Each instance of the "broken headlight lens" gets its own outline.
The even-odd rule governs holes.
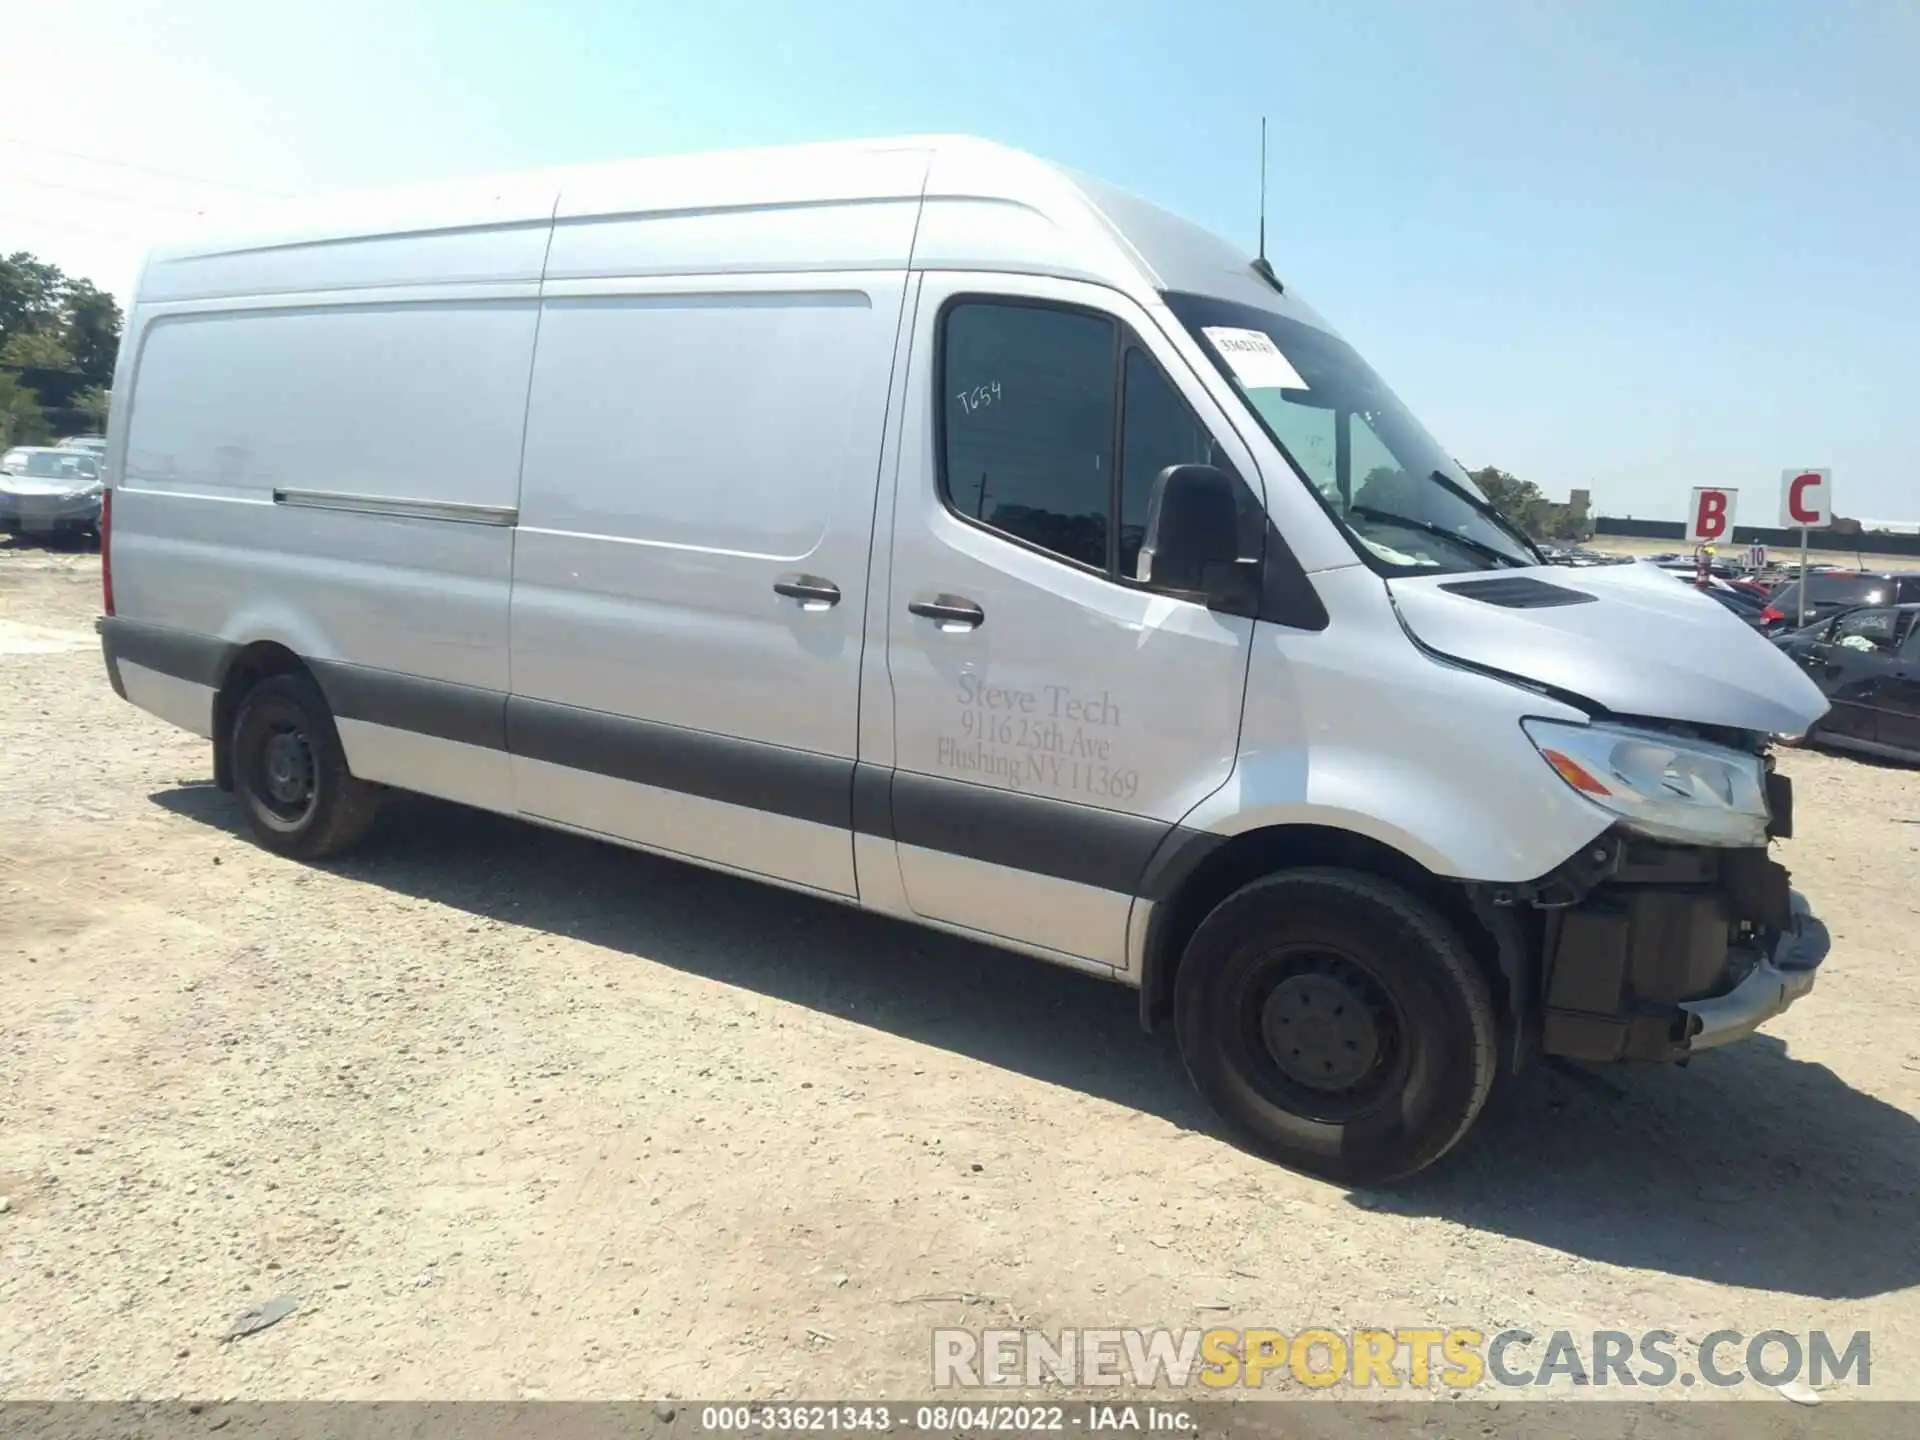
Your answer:
[[[1529,718],[1521,723],[1533,744],[1564,782],[1591,801],[1619,815],[1628,828],[1648,837],[1673,842],[1729,847],[1765,846],[1768,815],[1763,762],[1760,757],[1655,731],[1607,724],[1583,725]]]

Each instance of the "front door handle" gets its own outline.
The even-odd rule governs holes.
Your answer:
[[[796,574],[783,577],[775,581],[773,588],[777,594],[800,601],[802,609],[815,611],[830,608],[841,600],[841,590],[834,583],[821,577],[805,574]]]
[[[959,631],[977,629],[984,621],[984,612],[977,604],[962,597],[949,594],[938,594],[931,600],[917,600],[910,602],[907,608],[914,615],[934,620],[944,631]]]

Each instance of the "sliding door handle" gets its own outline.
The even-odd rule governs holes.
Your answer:
[[[778,595],[800,601],[803,610],[823,610],[837,604],[841,598],[841,590],[834,583],[821,577],[805,574],[797,574],[783,577],[775,581],[773,588]]]
[[[929,600],[917,600],[910,602],[907,608],[914,615],[934,620],[942,630],[952,631],[973,630],[984,623],[984,612],[976,603],[959,596],[940,594]]]

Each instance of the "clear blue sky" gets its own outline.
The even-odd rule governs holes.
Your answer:
[[[1248,244],[1254,243],[1258,118],[1270,117],[1270,252],[1278,270],[1355,342],[1455,454],[1532,478],[1554,495],[1590,483],[1603,510],[1679,517],[1690,484],[1739,485],[1742,521],[1769,521],[1782,466],[1832,465],[1842,514],[1920,521],[1920,3],[1710,0],[1349,0],[1307,4],[859,3],[369,0],[263,6],[231,0],[0,0],[13,102],[44,86],[48,103],[0,110],[0,250],[25,244],[123,288],[136,240],[170,216],[237,189],[306,190],[675,150],[926,131],[977,132],[1102,175]],[[96,78],[80,111],[58,105],[75,70],[86,63]],[[21,123],[67,109],[71,126]],[[96,159],[52,157],[54,143]]]

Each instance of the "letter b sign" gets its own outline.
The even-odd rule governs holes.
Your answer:
[[[1826,469],[1784,470],[1782,477],[1780,525],[1784,528],[1828,528],[1833,520],[1831,500],[1831,471]]]
[[[1734,524],[1738,489],[1708,488],[1694,488],[1691,493],[1687,534],[1688,541],[1697,544],[1709,544],[1730,540]]]

